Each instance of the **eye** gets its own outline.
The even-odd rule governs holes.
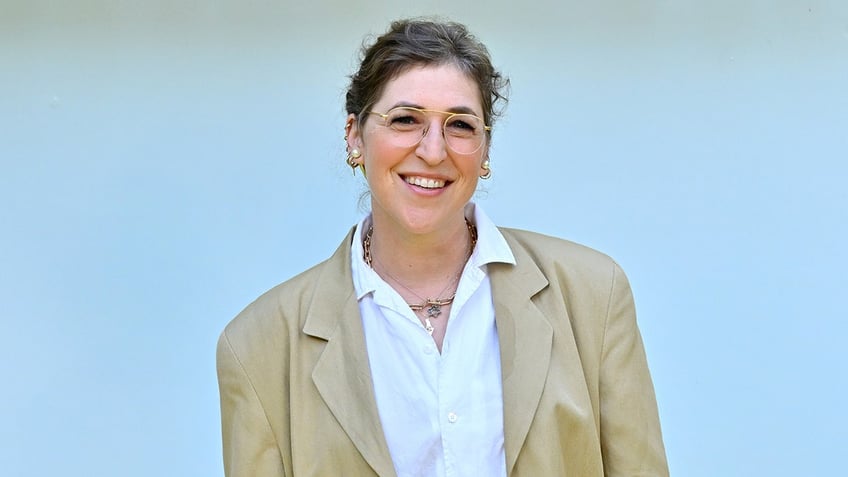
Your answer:
[[[468,135],[472,135],[476,133],[478,128],[478,122],[475,117],[466,115],[458,115],[449,119],[449,120],[446,124],[446,130],[455,134]]]
[[[397,108],[389,113],[386,119],[386,125],[389,127],[398,131],[413,131],[418,130],[424,127],[425,119],[424,114],[413,109],[401,108]]]
[[[393,116],[389,118],[390,125],[411,125],[418,124],[418,119],[408,114],[403,115]]]
[[[461,120],[454,120],[450,122],[448,126],[452,128],[474,130],[474,127],[470,124],[465,121]]]

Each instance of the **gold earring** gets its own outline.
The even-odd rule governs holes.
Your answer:
[[[352,168],[358,167],[357,159],[361,158],[361,154],[358,149],[354,148],[349,153],[346,160],[347,164]]]
[[[352,168],[354,176],[357,168],[361,170],[365,177],[365,168],[364,164],[358,162],[358,160],[361,156],[361,152],[355,148],[350,151],[345,162]]]
[[[492,172],[490,167],[490,163],[489,159],[486,159],[482,162],[481,167],[485,172],[479,176],[482,179],[488,179],[492,176]]]

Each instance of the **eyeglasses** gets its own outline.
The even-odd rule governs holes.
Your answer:
[[[405,148],[417,145],[426,135],[429,129],[429,123],[426,117],[428,113],[442,114],[447,115],[442,126],[442,133],[448,148],[459,154],[472,154],[478,151],[484,142],[487,132],[491,131],[491,127],[485,125],[483,119],[472,114],[432,110],[402,106],[391,109],[384,114],[369,110],[369,114],[374,114],[382,119],[382,126],[389,128],[391,132],[390,138],[395,146]]]

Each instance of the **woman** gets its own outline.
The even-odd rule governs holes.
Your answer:
[[[355,226],[332,257],[264,294],[230,323],[220,338],[218,349],[225,468],[228,477],[332,475],[429,476],[663,476],[667,471],[654,396],[627,279],[609,257],[573,243],[528,232],[496,227],[471,199],[479,179],[491,176],[489,150],[491,127],[506,82],[492,66],[486,49],[462,25],[422,20],[397,21],[366,50],[347,94],[346,145],[349,165],[367,176],[372,212]]]

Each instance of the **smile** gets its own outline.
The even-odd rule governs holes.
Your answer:
[[[444,180],[431,179],[420,177],[412,176],[403,178],[407,183],[418,186],[423,188],[432,189],[442,188],[446,185]]]

